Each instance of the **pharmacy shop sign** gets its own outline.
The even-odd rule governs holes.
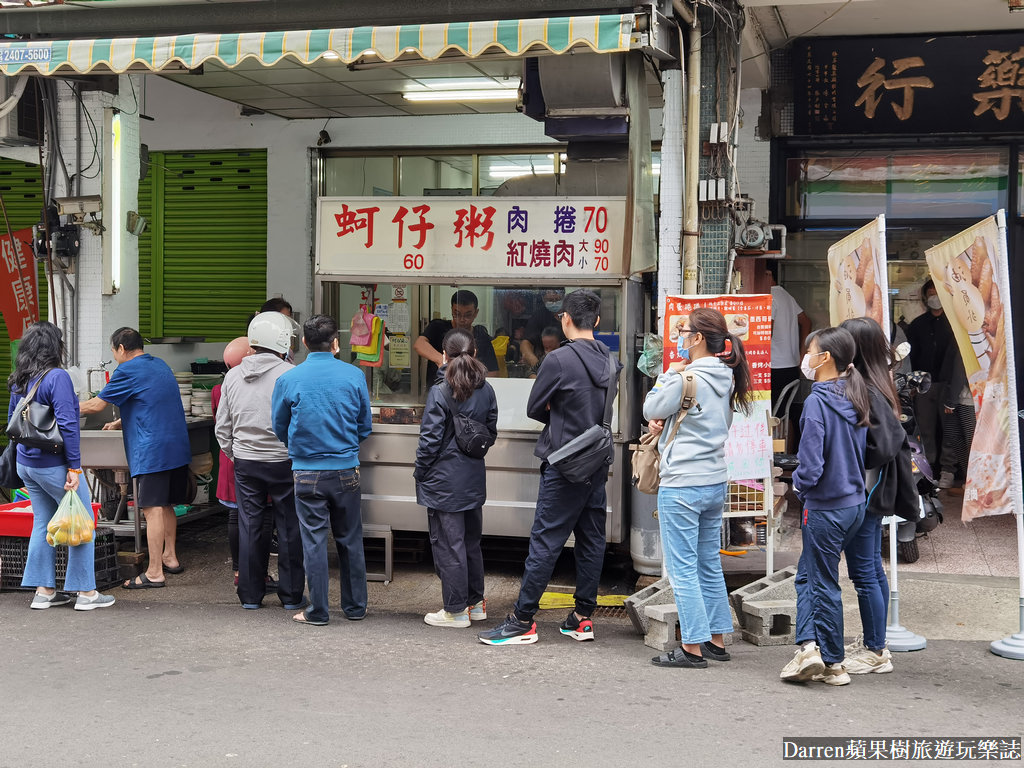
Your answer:
[[[317,234],[317,273],[327,275],[403,278],[401,282],[414,281],[418,277],[463,279],[467,277],[553,278],[582,280],[623,275],[626,199],[622,197],[582,198],[454,197],[400,198],[363,197],[318,199]]]

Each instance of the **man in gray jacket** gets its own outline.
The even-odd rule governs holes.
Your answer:
[[[263,524],[265,516],[272,513],[278,533],[278,596],[287,610],[298,610],[307,605],[304,596],[305,576],[301,543],[295,504],[292,468],[287,449],[276,436],[271,425],[271,398],[277,378],[294,366],[284,359],[290,349],[293,325],[288,318],[277,312],[265,312],[256,316],[249,324],[248,337],[254,352],[226,374],[216,421],[216,436],[224,453],[234,461],[237,499],[239,507],[239,573],[237,593],[244,609],[259,609],[265,596],[270,539],[268,527]]]

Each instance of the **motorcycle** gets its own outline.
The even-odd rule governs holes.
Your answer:
[[[897,526],[897,551],[900,561],[907,563],[916,562],[920,556],[917,539],[934,530],[943,520],[943,506],[938,494],[937,478],[926,457],[917,427],[913,406],[914,395],[927,392],[931,386],[931,375],[923,371],[913,371],[908,374],[896,373],[894,379],[899,397],[901,410],[901,422],[908,436],[908,441],[911,451],[911,463],[916,486],[920,497],[920,517],[915,521],[900,521]],[[882,553],[888,552],[888,543],[883,541]],[[888,536],[888,527],[883,527],[883,539]]]

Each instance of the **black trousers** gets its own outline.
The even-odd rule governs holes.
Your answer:
[[[575,536],[576,587],[574,596],[576,612],[581,616],[590,616],[597,606],[597,597],[606,544],[606,486],[608,467],[603,467],[596,472],[588,483],[571,483],[544,461],[541,466],[541,478],[536,509],[519,597],[515,605],[515,615],[521,621],[530,622],[539,608],[539,601],[549,581],[557,560],[571,533]]]
[[[469,606],[479,603],[484,597],[484,568],[481,550],[482,526],[482,508],[478,507],[467,511],[451,512],[428,508],[428,525],[435,570],[441,582],[444,609],[452,613],[460,612]]]
[[[294,485],[290,461],[276,462],[264,462],[235,458],[236,497],[238,502],[239,546],[239,581],[237,591],[241,604],[260,605],[266,593],[266,579],[272,528],[267,521],[271,516],[278,531],[278,594],[284,606],[297,606],[302,603],[305,584],[302,548],[295,506]]]

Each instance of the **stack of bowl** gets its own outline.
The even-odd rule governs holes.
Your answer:
[[[174,375],[177,382],[184,412],[188,415],[192,414],[193,374],[190,372],[175,372]]]

